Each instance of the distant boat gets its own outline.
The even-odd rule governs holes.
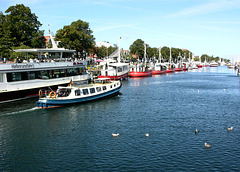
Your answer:
[[[159,55],[160,63],[155,63],[153,67],[152,74],[153,75],[163,74],[166,73],[166,67],[165,69],[164,65],[161,64],[161,47],[159,47]]]
[[[157,63],[154,65],[154,69],[152,71],[152,75],[155,75],[162,74],[166,73],[166,69],[161,63]]]
[[[106,63],[103,65],[107,66],[107,67],[101,70],[101,75],[97,77],[100,78],[109,78],[113,80],[123,80],[127,78],[128,78],[129,68],[129,64],[127,63]]]
[[[172,62],[171,47],[170,50],[170,54],[169,63],[165,63],[166,69],[166,73],[171,73],[175,72],[175,66]]]
[[[112,81],[108,78],[109,79],[105,78],[101,79],[97,79],[93,81],[93,83],[84,85],[72,82],[66,87],[58,87],[57,91],[56,92],[52,90],[53,91],[43,90],[39,90],[39,99],[36,103],[37,107],[42,108],[52,108],[59,107],[71,104],[80,103],[89,101],[94,100],[105,97],[115,94],[119,92],[122,86],[121,82],[119,81]]]
[[[179,71],[177,72],[183,71],[183,68],[179,63],[175,65],[175,72],[176,72]]]
[[[218,67],[220,65],[216,62],[211,62],[210,65],[210,67]]]
[[[99,63],[103,65],[102,66],[101,75],[97,77],[99,78],[109,78],[113,80],[123,80],[127,78],[128,78],[129,68],[129,64],[127,63],[121,63],[120,60],[120,39],[122,38],[119,38],[118,45],[118,49],[112,54],[116,55],[117,53],[118,58],[117,63],[111,63],[111,61],[107,60]]]
[[[146,45],[144,42],[144,66],[142,63],[140,64],[133,65],[130,70],[132,71],[129,72],[129,76],[132,77],[145,77],[152,76],[152,70],[149,70],[147,66],[146,68]]]

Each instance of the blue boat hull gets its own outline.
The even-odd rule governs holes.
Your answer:
[[[87,97],[80,98],[74,99],[59,100],[57,99],[40,99],[36,102],[36,106],[40,108],[51,108],[60,107],[66,105],[74,104],[84,102],[90,101],[106,97],[117,94],[120,90],[122,86],[122,84],[117,88],[107,92],[100,94]]]

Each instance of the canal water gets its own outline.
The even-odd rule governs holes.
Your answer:
[[[69,106],[61,108],[42,110],[35,107],[35,99],[0,105],[0,171],[240,171],[240,79],[236,74],[234,70],[223,67],[212,68],[208,67],[187,72],[176,73],[143,78],[131,78],[123,83],[123,87],[119,95],[87,103]],[[204,148],[205,141],[213,146],[210,148]],[[111,133],[119,133],[119,137],[113,137]],[[233,131],[226,130],[233,125]],[[195,135],[195,129],[200,131]],[[149,137],[144,136],[149,132]]]

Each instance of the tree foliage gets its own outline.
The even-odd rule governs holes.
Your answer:
[[[29,7],[26,7],[22,4],[18,4],[15,6],[11,6],[5,11],[6,15],[4,15],[1,11],[0,14],[0,33],[1,37],[0,44],[0,50],[5,53],[9,55],[9,50],[13,49],[13,47],[17,47],[21,45],[25,45],[31,47],[40,48],[44,47],[45,40],[44,35],[44,31],[39,30],[42,24],[37,20],[38,17],[33,13],[31,11]]]
[[[133,55],[135,55],[139,57],[139,58],[143,58],[144,54],[144,41],[140,39],[136,39],[138,40],[134,41],[132,45],[130,45],[130,46],[129,50],[130,48],[130,53]]]
[[[100,47],[96,47],[96,51],[97,57],[104,58],[102,57],[106,57],[112,54],[113,52],[117,50],[117,47],[113,47],[111,46],[107,48],[108,47],[102,46]]]
[[[73,49],[79,52],[83,55],[84,52],[93,52],[93,51],[95,44],[94,40],[95,40],[94,36],[92,35],[93,31],[91,29],[90,31],[89,25],[88,23],[81,20],[77,20],[77,21],[70,23],[72,24],[68,26],[64,26],[63,29],[58,30],[55,38],[56,40],[61,41],[59,46],[63,46],[65,48],[69,49]]]

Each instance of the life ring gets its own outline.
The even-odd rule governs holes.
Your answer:
[[[56,92],[55,91],[51,91],[49,94],[49,97],[53,99],[54,98],[56,98]],[[53,94],[53,95],[52,96],[52,94]]]
[[[42,95],[42,90],[39,90],[39,96],[41,99]]]

